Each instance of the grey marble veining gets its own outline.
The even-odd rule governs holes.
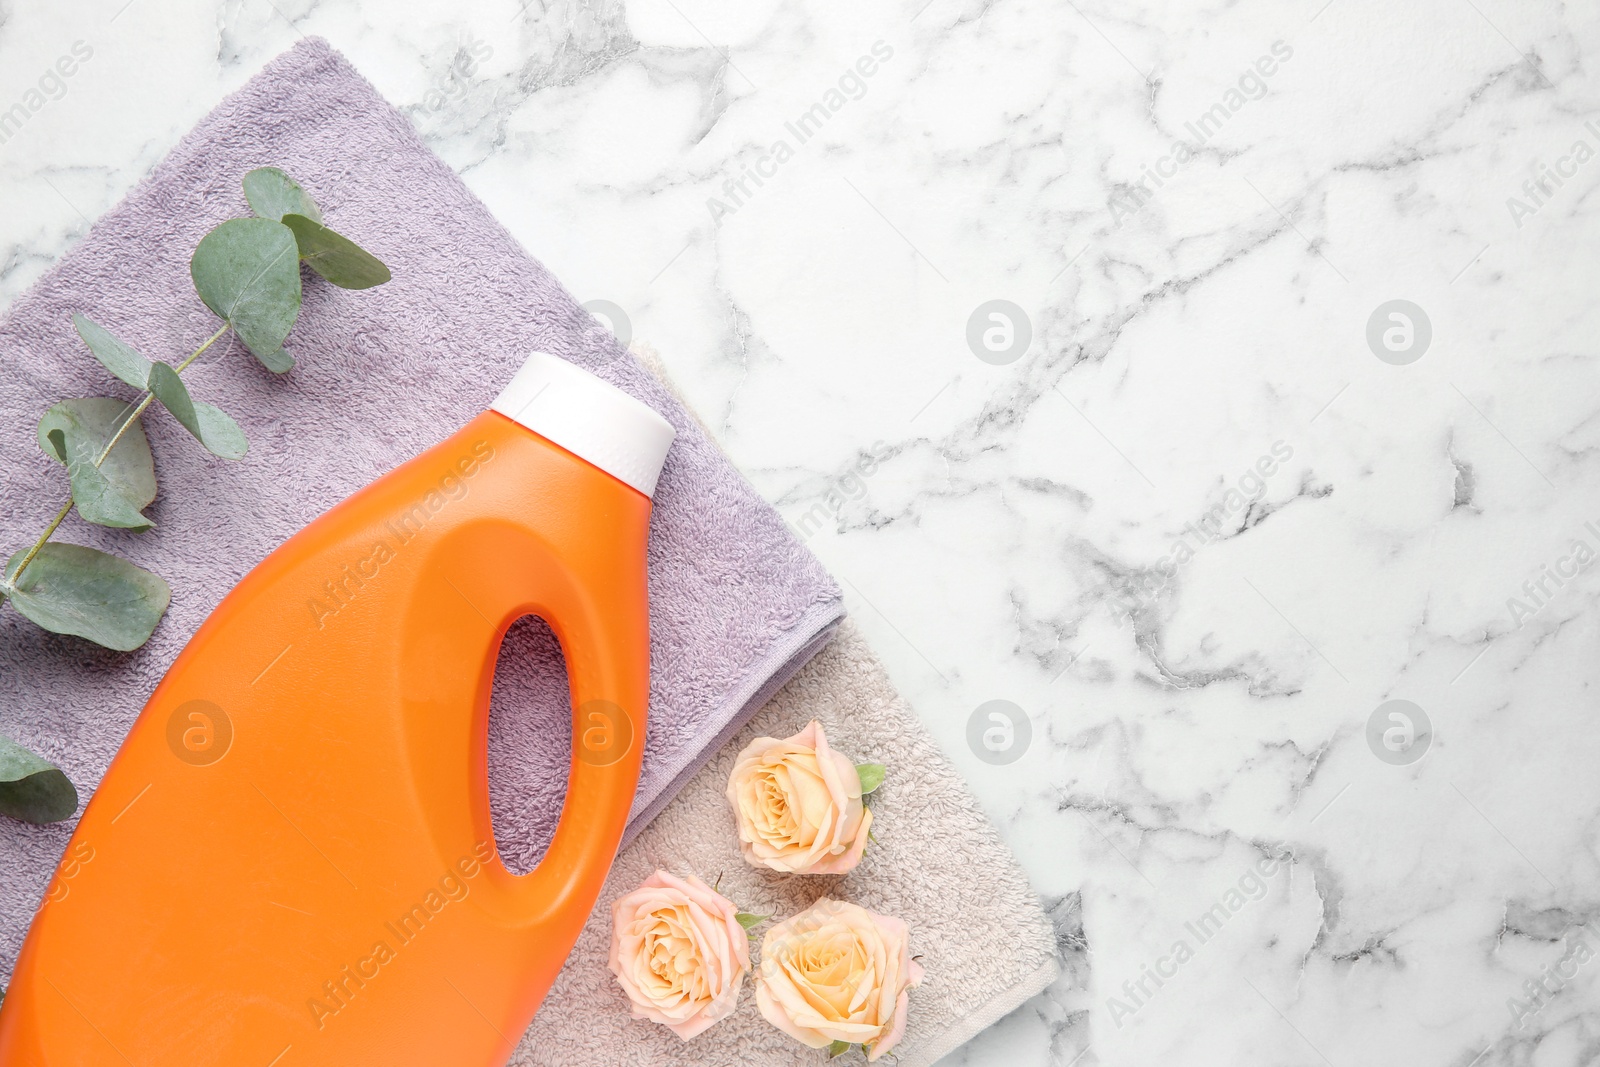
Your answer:
[[[1056,986],[953,1057],[952,1064],[1564,1065],[1600,1062],[1600,732],[1596,728],[1600,438],[1594,238],[1600,237],[1600,111],[1590,73],[1600,54],[1600,19],[1590,7],[1539,0],[1067,3],[937,0],[845,7],[808,0],[381,4],[364,0],[108,0],[102,3],[0,4],[0,302],[20,293],[224,94],[305,33],[329,37],[399,106],[515,234],[584,300],[610,301],[614,328],[653,345],[733,457],[842,580],[853,612],[1023,861],[1056,920],[1068,969]],[[93,52],[68,78],[46,76],[80,41]]]

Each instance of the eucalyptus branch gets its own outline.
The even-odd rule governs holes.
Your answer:
[[[46,631],[78,636],[117,651],[133,651],[148,641],[170,604],[171,590],[160,576],[107,551],[51,540],[73,509],[86,522],[138,533],[156,525],[142,513],[157,496],[156,472],[141,417],[157,401],[207,450],[222,459],[242,460],[250,445],[239,425],[224,411],[191,395],[180,374],[230,330],[259,362],[275,374],[290,371],[296,361],[282,348],[302,309],[302,265],[342,289],[367,289],[390,281],[389,268],[358,245],[325,225],[318,205],[297,182],[277,168],[259,168],[245,175],[242,189],[254,217],[230,219],[211,229],[196,247],[188,266],[197,296],[223,323],[204,343],[175,365],[149,359],[84,314],[73,315],[73,325],[92,355],[113,376],[140,393],[133,402],[107,397],[62,400],[45,412],[36,435],[43,451],[64,466],[72,488],[70,497],[31,546],[0,571],[0,598]],[[0,736],[0,813],[37,823],[68,818],[77,807],[76,792],[58,767]]]

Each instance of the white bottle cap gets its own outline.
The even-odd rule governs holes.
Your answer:
[[[490,407],[587,461],[648,496],[652,496],[675,431],[669,422],[647,405],[605,381],[559,357],[544,353],[532,353]]]

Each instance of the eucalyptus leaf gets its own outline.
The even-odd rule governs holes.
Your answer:
[[[55,428],[46,433],[52,451],[67,465],[73,503],[84,520],[94,524],[143,532],[155,525],[141,511],[112,484],[103,471],[95,465],[96,451],[92,444],[75,437],[69,437],[63,429]]]
[[[40,446],[51,457],[65,463],[65,442],[59,453],[50,441],[50,431],[59,429],[66,438],[77,436],[89,442],[97,455],[136,405],[113,398],[87,398],[62,401],[50,408],[40,422],[37,434]],[[142,510],[156,498],[157,484],[150,446],[141,422],[136,421],[126,430],[99,469],[104,476],[133,507]]]
[[[257,216],[280,221],[284,215],[291,213],[307,217],[318,223],[323,222],[320,210],[308,193],[293,178],[279,168],[265,167],[248,172],[243,179],[243,190],[252,210]]]
[[[294,358],[282,347],[273,352],[267,353],[255,353],[262,364],[275,373],[285,373],[293,368],[295,364]]]
[[[6,567],[8,579],[5,591],[20,613],[49,632],[81,636],[113,650],[130,651],[145,644],[170,603],[170,589],[162,578],[118,557],[91,548],[59,542],[45,543],[19,579],[11,579],[25,552],[13,554]]]
[[[229,322],[245,345],[270,369],[278,370],[283,361],[272,362],[298,317],[302,300],[298,248],[295,235],[287,226],[270,218],[227,220],[202,238],[191,260],[191,275],[197,292],[210,309]]]
[[[740,926],[747,931],[751,929],[772,917],[771,916],[742,912],[737,912],[735,918]]]
[[[301,258],[319,274],[337,286],[356,290],[370,288],[388,282],[392,276],[388,268],[378,259],[347,238],[317,221],[298,214],[285,214],[281,221],[294,232]]]
[[[860,782],[862,795],[873,793],[885,780],[887,768],[884,764],[872,763],[856,764],[856,771]]]
[[[95,464],[105,439],[92,439],[60,427],[46,429],[41,425],[41,430],[49,444],[51,452],[67,465],[73,503],[84,520],[95,524],[143,532],[156,524],[142,514],[140,507],[113,483],[106,472]]]
[[[75,788],[59,768],[7,737],[0,735],[0,813],[15,819],[37,824],[57,822],[68,818],[76,811],[79,799]]]
[[[149,379],[149,390],[201,444],[214,454],[226,459],[241,459],[248,451],[248,441],[239,426],[227,415],[213,405],[193,400],[176,370],[163,362],[156,362],[152,367]]]
[[[73,323],[80,336],[101,364],[116,377],[129,385],[141,390],[146,388],[150,363],[143,355],[82,314],[73,314]]]

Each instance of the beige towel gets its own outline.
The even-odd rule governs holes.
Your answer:
[[[678,874],[696,873],[747,911],[784,918],[829,895],[908,921],[913,954],[920,954],[927,976],[910,994],[907,1033],[891,1054],[899,1067],[926,1067],[1046,988],[1058,975],[1054,932],[1025,876],[949,762],[895,689],[869,646],[848,618],[833,641],[793,678],[700,772],[620,856],[575,951],[512,1059],[513,1064],[564,1067],[651,1067],[680,1063],[718,1067],[820,1066],[829,1062],[825,1051],[806,1048],[771,1027],[759,1014],[748,978],[736,1013],[687,1043],[660,1025],[631,1018],[628,1002],[608,969],[612,903],[659,867]],[[842,877],[795,877],[753,868],[742,859],[724,787],[738,752],[756,736],[788,737],[814,718],[824,725],[830,745],[858,762],[887,763],[889,775],[872,799],[875,838],[857,869]],[[757,963],[762,925],[752,933],[752,966]],[[862,1062],[854,1051],[841,1064]]]

